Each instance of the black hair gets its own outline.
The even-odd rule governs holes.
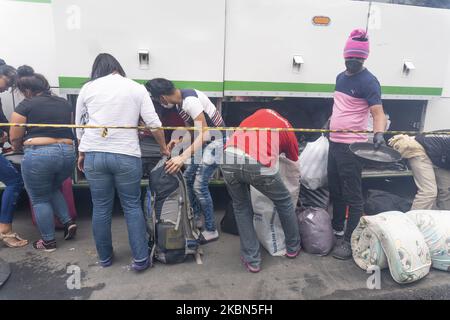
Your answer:
[[[41,74],[35,73],[34,69],[29,66],[25,65],[17,68],[17,75],[16,86],[23,94],[27,90],[29,90],[33,96],[43,93],[50,94],[51,92],[50,85],[47,79]]]
[[[6,62],[2,59],[0,57],[0,66],[6,65]]]
[[[12,86],[11,87],[15,86],[17,76],[17,72],[15,68],[6,64],[2,59],[0,62],[0,76],[3,76],[7,78],[8,80],[8,86]],[[1,63],[2,61],[3,63],[3,64]]]
[[[95,80],[109,75],[115,72],[126,78],[126,73],[117,59],[110,54],[106,53],[102,53],[97,56],[95,60],[92,69],[90,82]]]
[[[165,95],[169,95],[173,94],[176,88],[172,82],[166,79],[162,78],[158,78],[149,81],[144,85],[151,94],[153,98],[158,99],[162,96]]]

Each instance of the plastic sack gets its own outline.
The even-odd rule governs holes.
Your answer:
[[[300,161],[301,183],[307,188],[311,190],[317,190],[318,188],[326,186],[328,182],[328,163],[329,141],[325,136],[322,136],[314,142],[308,144],[300,156]]]
[[[423,235],[428,246],[429,247],[432,261],[432,267],[439,270],[450,272],[450,211],[419,210],[406,213],[408,217],[413,220]]]
[[[327,210],[329,206],[330,198],[330,194],[328,188],[323,187],[316,190],[310,190],[303,186],[301,186],[299,198],[298,207],[308,208],[310,207],[317,208],[321,208]]]
[[[368,190],[368,194],[365,202],[364,209],[364,213],[367,215],[374,215],[379,214],[384,212],[393,211],[408,212],[411,208],[412,204],[412,200],[384,191],[380,190]]]
[[[254,215],[254,225],[257,236],[264,248],[273,256],[284,256],[286,253],[285,237],[277,211],[274,206],[273,202],[253,187],[251,187],[251,199]],[[297,204],[300,187],[300,173],[298,161],[294,162],[280,155],[279,166],[279,172],[286,187],[291,195],[294,207]]]
[[[307,208],[297,208],[297,215],[299,222],[299,230],[302,242],[302,248],[308,253],[323,256],[328,255],[334,247],[336,240],[333,231],[331,218],[328,212],[321,208],[316,208],[311,207]]]

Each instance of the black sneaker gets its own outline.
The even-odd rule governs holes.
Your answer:
[[[34,249],[43,251],[48,252],[54,252],[56,249],[56,242],[55,240],[49,241],[47,242],[41,239],[42,240],[35,241],[33,244]]]
[[[73,222],[68,222],[64,227],[64,238],[65,240],[69,240],[73,239],[76,235],[77,229],[77,225]]]
[[[334,258],[341,260],[347,260],[352,258],[352,250],[350,242],[344,240],[340,240],[337,244],[334,249],[332,254]]]

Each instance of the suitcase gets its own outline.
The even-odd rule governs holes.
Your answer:
[[[73,221],[75,221],[77,217],[77,212],[76,210],[74,198],[72,186],[72,178],[67,178],[69,179],[65,180],[61,188],[61,192],[62,192],[67,204],[69,210],[69,214]],[[55,215],[55,227],[58,229],[63,229],[64,227],[63,225]],[[32,215],[32,221],[35,226],[36,222],[35,213],[32,206],[31,201],[29,203]]]

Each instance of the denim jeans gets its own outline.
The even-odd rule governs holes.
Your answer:
[[[21,175],[11,163],[11,162],[1,155],[0,156],[0,181],[4,183],[6,187],[2,195],[0,215],[0,224],[12,224],[13,218],[13,213],[15,209],[19,195],[23,188],[23,181]]]
[[[287,251],[290,252],[295,252],[299,250],[301,244],[297,218],[291,196],[284,184],[278,172],[270,175],[261,173],[264,168],[261,164],[223,164],[221,168],[228,191],[232,199],[234,212],[240,236],[241,246],[241,257],[248,263],[255,267],[259,266],[261,262],[260,245],[254,228],[252,204],[250,197],[250,186],[252,186],[269,198],[273,202],[278,213],[283,230],[285,234]]]
[[[55,234],[54,215],[56,214],[61,223],[65,224],[71,221],[67,204],[60,189],[64,181],[73,174],[75,165],[75,151],[73,146],[64,144],[53,144],[55,145],[25,147],[25,154],[22,166],[22,173],[26,189],[32,203],[36,218],[36,222],[40,231],[43,240],[50,241],[55,239]]]
[[[116,188],[125,215],[128,231],[129,241],[133,256],[135,262],[142,262],[148,259],[149,255],[148,238],[145,219],[142,208],[141,197],[142,163],[141,159],[136,157],[112,153],[94,152],[86,152],[84,167],[86,176],[89,183],[92,197],[93,207],[93,217],[92,221],[93,233],[100,262],[106,262],[112,257],[113,252],[111,228],[112,214],[114,202],[115,190]]]
[[[194,216],[198,219],[203,211],[205,219],[205,229],[212,232],[216,230],[216,226],[213,202],[209,189],[209,184],[218,166],[218,159],[219,155],[215,156],[215,151],[223,147],[223,143],[221,142],[213,142],[202,149],[202,157],[192,157],[191,163],[187,168],[184,174],[186,181],[190,202],[194,212]]]

